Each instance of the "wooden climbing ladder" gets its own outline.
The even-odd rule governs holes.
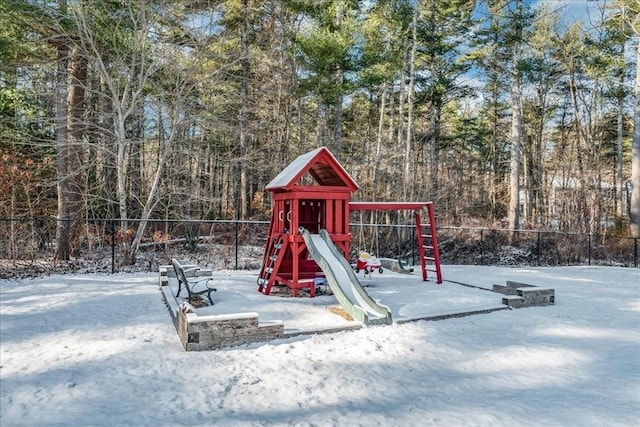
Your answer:
[[[283,247],[285,242],[284,239],[285,234],[279,233],[275,233],[273,230],[273,221],[270,227],[268,241],[266,248],[260,273],[257,282],[259,286],[258,290],[268,296],[275,281],[276,275],[283,258],[285,251]]]
[[[440,284],[443,281],[442,276],[441,266],[436,227],[434,208],[432,202],[427,202],[422,209],[427,212],[428,222],[423,224],[419,209],[415,211],[414,215],[416,227],[416,234],[423,279],[425,282],[428,278],[428,272],[432,272],[436,274],[436,283]]]

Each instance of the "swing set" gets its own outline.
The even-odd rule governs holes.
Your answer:
[[[381,260],[379,259],[380,249],[379,241],[380,237],[379,225],[375,224],[374,215],[371,216],[371,226],[376,229],[371,236],[366,236],[364,231],[366,226],[362,214],[365,211],[359,211],[359,222],[358,245],[358,256],[356,261],[352,266],[357,274],[362,270],[366,276],[377,270],[381,275],[384,271]],[[406,272],[413,272],[413,268],[416,260],[415,253],[415,241],[411,245],[411,254],[407,256],[398,256],[395,260],[399,269]],[[401,231],[404,226],[400,222],[401,215],[398,215],[398,234],[397,236],[398,242],[401,238],[406,240],[405,236],[401,236]],[[415,238],[415,231],[412,237],[408,240],[413,241]],[[401,245],[398,244],[397,249],[399,250]]]
[[[417,244],[423,279],[426,282],[429,271],[436,274],[436,283],[441,284],[443,280],[442,276],[435,221],[435,214],[432,202],[349,202],[349,211],[387,211],[412,210],[414,214]],[[428,219],[428,223],[423,223],[420,215],[421,211],[426,211]],[[376,249],[379,251],[377,233],[376,235]],[[358,271],[358,263],[355,270]],[[380,266],[380,274],[383,270]],[[401,262],[399,261],[400,266],[403,267]],[[369,273],[373,270],[369,268]],[[366,268],[364,273],[367,274]]]
[[[371,253],[378,254],[380,253],[379,248],[379,234],[376,230],[375,237],[375,251],[372,243],[370,247],[365,243],[366,241],[364,230],[364,223],[362,215],[362,211],[360,211],[360,229],[358,239],[359,243],[358,247],[359,251],[356,263],[352,265],[356,273],[363,271],[365,277],[366,277],[376,270],[382,274],[384,270],[381,262],[376,255],[371,255]]]

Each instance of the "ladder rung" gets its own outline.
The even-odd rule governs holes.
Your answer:
[[[271,267],[270,267],[266,269],[266,273],[269,274],[271,274],[273,272],[273,268]]]
[[[426,234],[428,235],[421,235],[422,238],[432,238],[432,235],[430,234]]]
[[[262,278],[258,279],[258,284],[261,286],[263,286],[267,284],[267,280]]]
[[[423,248],[426,249],[434,249],[434,248],[433,246],[423,245]]]
[[[435,258],[433,257],[424,257],[425,260],[435,261]]]
[[[277,250],[281,249],[282,245],[282,244],[283,243],[279,242],[274,245],[275,249],[279,249]]]
[[[277,255],[273,255],[268,258],[272,261],[276,261],[277,259]]]

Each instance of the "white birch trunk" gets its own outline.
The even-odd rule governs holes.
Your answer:
[[[512,79],[512,90],[511,94],[512,106],[511,141],[509,194],[510,194],[508,216],[509,228],[514,231],[520,227],[520,187],[519,183],[520,173],[521,144],[522,134],[522,107],[521,74],[519,68],[519,64],[521,52],[520,42],[521,31],[518,31],[516,37],[514,48]],[[517,1],[517,9],[522,10],[522,0]]]
[[[522,120],[521,101],[521,92],[519,71],[517,72],[513,81],[512,94],[512,112],[511,135],[510,179],[509,187],[510,189],[510,198],[508,215],[509,227],[512,231],[520,227],[520,199],[519,195],[520,191],[519,179],[520,175],[521,141]]]

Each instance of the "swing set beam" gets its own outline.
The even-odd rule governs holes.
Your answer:
[[[352,211],[393,210],[420,210],[433,202],[349,202],[349,210]]]

